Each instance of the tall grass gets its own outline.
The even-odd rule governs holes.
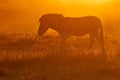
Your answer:
[[[38,57],[43,58],[49,56],[58,56],[58,55],[60,48],[61,37],[59,36],[47,36],[47,35],[43,37],[38,37],[38,35],[34,33],[18,33],[20,34],[12,33],[1,33],[0,36],[0,50],[1,56],[0,61],[4,61],[5,58],[12,60],[12,59],[14,60],[21,59],[26,58],[24,59],[35,57],[33,58]],[[89,43],[89,38],[87,37],[77,37],[71,36],[66,42],[65,47],[65,51],[64,55],[71,56],[76,56],[80,58],[87,58],[91,57],[98,58],[103,55],[102,54],[98,43],[96,42],[90,50],[88,50],[86,49]],[[118,62],[119,62],[120,53],[119,55],[120,49],[120,39],[119,34],[115,33],[104,33],[105,35],[104,34],[105,45],[107,57],[107,61],[111,63],[112,64]]]

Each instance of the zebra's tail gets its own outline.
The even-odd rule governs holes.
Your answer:
[[[102,43],[104,43],[103,34],[103,29],[101,25],[100,30],[100,38]]]

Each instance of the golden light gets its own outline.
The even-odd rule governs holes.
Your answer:
[[[94,4],[97,5],[95,4],[100,5],[105,4],[111,1],[112,0],[60,0],[62,3],[67,4]]]

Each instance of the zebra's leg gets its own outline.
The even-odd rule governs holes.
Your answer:
[[[100,37],[99,33],[97,31],[95,34],[96,39],[100,45],[101,49],[102,49],[102,53],[105,55],[106,55],[104,46],[104,42]]]
[[[65,43],[68,37],[69,36],[62,36],[62,39],[60,45],[60,54],[63,55],[64,55],[65,51]]]
[[[94,42],[94,34],[92,33],[89,34],[90,39],[90,43],[87,49],[89,50],[92,46]]]

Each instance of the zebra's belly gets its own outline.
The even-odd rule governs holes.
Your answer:
[[[71,35],[78,36],[83,36],[87,34],[87,32],[75,32]]]
[[[81,32],[77,31],[79,32],[66,31],[65,32],[61,32],[60,35],[67,36],[72,36],[70,35],[77,36],[83,36],[87,34],[87,32]]]

